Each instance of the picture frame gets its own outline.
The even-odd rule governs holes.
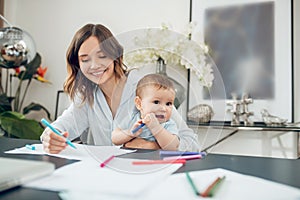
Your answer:
[[[188,111],[200,104],[207,104],[212,106],[214,115],[211,121],[231,121],[233,118],[230,109],[232,109],[231,103],[233,93],[237,95],[237,99],[241,100],[243,95],[247,94],[254,102],[247,105],[249,110],[254,114],[248,117],[255,122],[263,122],[261,112],[264,108],[271,114],[287,120],[289,122],[293,122],[293,49],[293,26],[292,22],[293,18],[293,4],[292,0],[283,1],[269,0],[229,0],[225,1],[211,0],[190,0],[190,21],[196,24],[196,31],[203,33],[202,42],[206,44],[210,50],[210,56],[214,64],[215,83],[212,88],[208,89],[195,84],[197,80],[192,73],[189,76],[189,92]]]

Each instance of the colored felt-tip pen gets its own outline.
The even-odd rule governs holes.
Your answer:
[[[115,158],[115,156],[113,155],[106,160],[100,164],[101,169],[102,168],[106,166],[111,160]]]
[[[198,196],[199,194],[200,196],[200,194],[197,188],[196,187],[195,183],[193,181],[188,172],[185,173],[189,184],[190,184],[196,196],[197,195]]]
[[[36,150],[35,146],[34,145],[26,144],[26,148],[30,150]]]
[[[144,126],[146,125],[143,123],[142,122],[139,126],[132,130],[133,135],[135,133]]]
[[[42,120],[41,118],[41,122],[48,127],[55,133],[60,136],[64,137],[61,133],[50,124],[47,120],[43,118]],[[72,143],[69,139],[66,138],[66,143],[75,149],[76,149],[75,145],[73,144]]]
[[[216,177],[218,178],[214,181],[212,182],[214,183],[210,184],[206,190],[200,194],[200,196],[205,197],[212,197],[215,193],[217,189],[221,183],[225,178],[225,176],[221,177]]]
[[[160,152],[160,156],[180,156],[195,155],[202,155],[200,156],[205,157],[206,155],[206,153],[204,152],[196,152],[180,151],[173,151],[161,150]]]
[[[180,156],[176,156],[164,157],[163,160],[191,160],[196,159],[200,159],[203,157],[199,154],[197,155],[192,155]]]
[[[143,161],[133,161],[132,164],[135,165],[144,165],[159,164],[185,164],[186,162],[186,160],[145,160]]]

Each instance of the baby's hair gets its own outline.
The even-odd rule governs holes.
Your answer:
[[[149,75],[145,75],[142,79],[140,79],[137,85],[136,94],[136,96],[141,96],[142,92],[144,88],[150,86],[154,87],[158,89],[173,90],[175,94],[174,84],[165,76],[160,74],[147,74]]]

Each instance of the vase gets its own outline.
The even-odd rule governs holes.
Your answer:
[[[189,120],[190,120],[197,123],[208,123],[212,118],[214,114],[214,112],[211,106],[206,104],[200,104],[193,107],[193,108],[189,110],[187,115]]]
[[[174,105],[176,108],[177,109],[183,102],[186,98],[185,89],[181,84],[174,79],[168,76],[166,72],[166,66],[165,61],[161,58],[160,57],[157,61],[156,72],[158,74],[164,75],[165,76],[170,80],[172,81],[176,94],[175,96]]]

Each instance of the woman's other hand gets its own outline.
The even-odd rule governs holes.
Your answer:
[[[156,149],[161,149],[157,142],[153,141],[155,142],[148,141],[142,138],[136,138],[124,144],[124,147],[128,148],[132,148],[147,149],[153,149],[158,150]]]

